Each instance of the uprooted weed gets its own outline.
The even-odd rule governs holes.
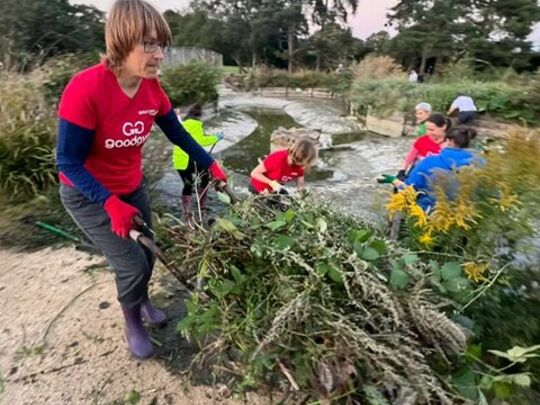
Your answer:
[[[466,334],[440,310],[444,303],[426,287],[423,281],[429,274],[428,268],[412,258],[409,252],[382,238],[366,224],[334,212],[307,199],[288,202],[283,212],[269,209],[259,197],[235,205],[229,217],[218,219],[211,231],[188,234],[171,225],[163,228],[163,234],[174,247],[168,251],[171,256],[184,263],[185,269],[207,280],[204,293],[194,293],[188,302],[188,316],[179,323],[179,330],[199,344],[202,349],[197,359],[216,365],[215,370],[228,370],[239,377],[239,387],[244,389],[265,383],[321,399],[349,398],[366,403],[427,403],[431,402],[454,403],[461,401],[441,376],[448,374],[466,343]],[[398,289],[391,270],[399,263],[416,281],[411,287]]]

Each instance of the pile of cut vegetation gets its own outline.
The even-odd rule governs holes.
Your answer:
[[[333,400],[339,398],[368,403],[459,403],[461,399],[446,381],[465,346],[467,337],[463,329],[447,317],[443,310],[448,303],[432,292],[427,281],[436,263],[425,264],[413,253],[382,237],[373,227],[313,202],[311,198],[281,201],[279,209],[272,208],[268,197],[257,196],[235,205],[228,216],[219,219],[209,231],[190,233],[173,225],[162,227],[163,236],[173,246],[168,253],[185,266],[185,270],[205,280],[204,291],[195,292],[188,301],[188,315],[179,323],[179,330],[202,348],[196,360],[213,365],[216,373],[228,371],[240,389],[269,385],[297,397]]]

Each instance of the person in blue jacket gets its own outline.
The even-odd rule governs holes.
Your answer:
[[[404,182],[396,178],[392,179],[387,179],[398,189],[410,184],[420,193],[418,197],[417,203],[424,211],[429,212],[432,210],[436,202],[435,197],[432,192],[431,184],[435,175],[442,172],[448,173],[456,170],[461,167],[470,165],[476,162],[480,163],[481,161],[469,148],[472,140],[476,137],[477,133],[475,129],[467,127],[454,127],[447,132],[445,137],[446,141],[446,145],[439,155],[429,156],[422,160],[412,171]]]

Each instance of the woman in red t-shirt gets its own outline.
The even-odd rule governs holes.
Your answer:
[[[424,158],[430,155],[438,155],[440,152],[445,140],[446,131],[451,128],[451,120],[442,114],[440,113],[434,113],[426,120],[426,135],[420,137],[415,141],[405,159],[396,177],[401,180],[405,179],[407,173],[411,170],[414,165]]]
[[[144,0],[116,0],[108,14],[105,30],[106,52],[103,62],[77,73],[65,88],[59,106],[59,119],[57,143],[57,162],[60,172],[60,195],[62,203],[75,222],[103,254],[114,271],[118,298],[124,315],[126,336],[130,351],[137,358],[149,358],[155,351],[143,324],[143,320],[150,325],[163,325],[167,314],[151,305],[148,285],[152,275],[155,258],[152,252],[129,238],[135,216],[140,216],[151,228],[151,211],[147,188],[142,169],[142,146],[152,134],[153,123],[157,124],[172,143],[184,150],[199,167],[208,170],[213,179],[226,182],[228,178],[219,165],[191,136],[181,125],[168,97],[161,87],[158,78],[159,67],[164,58],[164,49],[171,41],[171,32],[166,20],[157,10]],[[143,233],[152,238],[152,231],[143,228]]]
[[[303,138],[299,140],[291,148],[276,151],[268,155],[251,173],[250,191],[256,194],[278,192],[282,189],[283,185],[291,180],[296,179],[297,183],[297,187],[300,192],[304,187],[304,176],[305,170],[312,166],[317,158],[317,151],[315,145],[308,139]]]

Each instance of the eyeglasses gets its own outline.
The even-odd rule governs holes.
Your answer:
[[[165,53],[167,49],[166,45],[158,43],[152,42],[148,42],[144,41],[143,44],[145,53],[152,53],[157,52],[158,48],[164,53]]]

